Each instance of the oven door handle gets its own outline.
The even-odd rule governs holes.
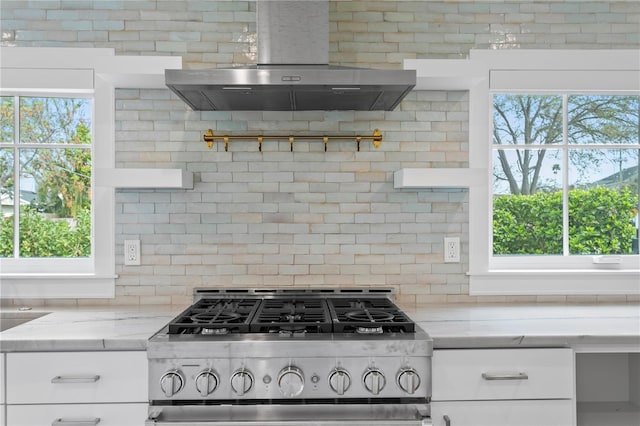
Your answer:
[[[254,421],[246,420],[224,421],[206,421],[202,422],[198,421],[177,422],[173,421],[169,422],[157,421],[150,419],[145,424],[145,426],[159,426],[163,425],[170,426],[300,426],[300,420],[290,421]],[[305,421],[306,426],[433,426],[430,418],[420,420],[417,419],[413,420],[335,420]]]

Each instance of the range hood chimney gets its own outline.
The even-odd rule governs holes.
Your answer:
[[[329,24],[328,0],[318,1],[256,1],[257,14],[258,66],[249,67],[196,70],[165,70],[165,84],[194,110],[253,110],[268,111],[319,110],[393,110],[416,84],[416,74],[414,70],[384,70],[328,66]]]

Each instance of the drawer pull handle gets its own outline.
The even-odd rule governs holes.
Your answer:
[[[451,426],[451,421],[449,416],[448,415],[444,415],[443,417],[444,423],[445,421],[445,426]]]
[[[51,383],[95,383],[100,379],[100,375],[87,375],[85,376],[56,376],[51,379]]]
[[[58,418],[52,422],[52,426],[94,426],[100,423],[100,418],[86,419],[82,419],[74,420]]]
[[[510,373],[502,374],[486,373],[482,373],[482,378],[485,380],[527,380],[529,376],[525,373]]]

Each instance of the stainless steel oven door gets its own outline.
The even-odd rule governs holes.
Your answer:
[[[432,425],[428,404],[315,404],[281,405],[267,404],[269,405],[172,406],[152,407],[145,426],[428,426]]]

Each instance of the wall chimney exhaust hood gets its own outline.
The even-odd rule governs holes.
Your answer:
[[[258,46],[258,65],[250,67],[192,70],[165,70],[165,84],[194,110],[253,110],[268,111],[321,110],[393,110],[416,84],[416,70],[387,70],[341,67],[328,65],[328,0],[318,1],[256,1]]]

